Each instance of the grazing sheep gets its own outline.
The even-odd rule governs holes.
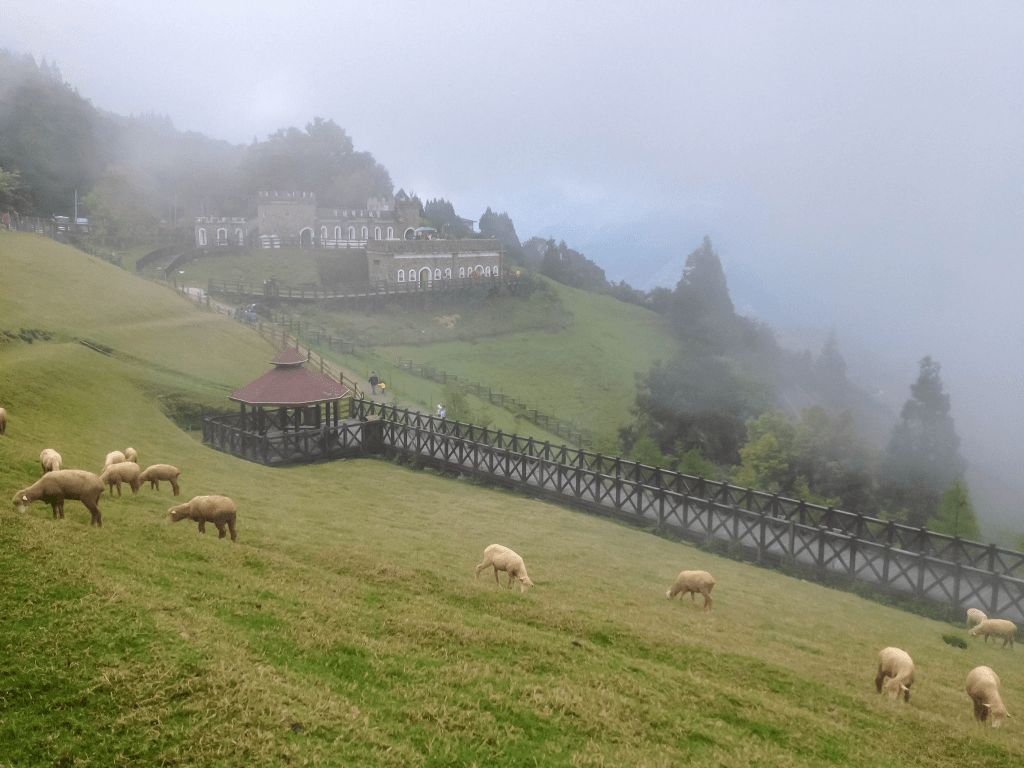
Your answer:
[[[6,431],[7,425],[7,414],[6,410],[2,407],[0,407],[0,435],[4,435]]]
[[[915,667],[909,654],[903,650],[895,647],[886,647],[880,651],[878,669],[875,682],[877,692],[881,694],[885,677],[891,677],[889,681],[884,683],[891,701],[901,697],[905,702],[909,702],[909,688],[914,683]]]
[[[966,624],[968,629],[984,621],[988,618],[986,614],[979,609],[971,608],[967,610]]]
[[[57,470],[47,473],[33,485],[16,493],[13,498],[13,503],[18,512],[24,513],[28,504],[41,499],[52,506],[54,518],[63,517],[64,499],[80,500],[91,513],[91,524],[101,526],[101,513],[97,503],[105,486],[98,476],[90,472],[82,470]]]
[[[216,526],[219,532],[219,538],[225,538],[225,525],[230,532],[231,540],[236,541],[236,529],[237,509],[235,503],[229,497],[217,495],[194,496],[189,502],[169,508],[167,520],[172,523],[185,519],[198,521],[198,529],[200,533],[205,533],[205,522],[211,522]]]
[[[178,496],[180,491],[177,479],[180,474],[178,468],[167,464],[157,464],[147,467],[140,475],[140,481],[144,483],[149,481],[152,489],[159,490],[159,481],[162,480],[170,482],[172,487],[174,496]]]
[[[1007,643],[1013,648],[1013,640],[1017,629],[1015,624],[1011,621],[999,619],[985,619],[968,632],[973,637],[984,634],[986,644],[990,634],[1004,640],[1002,647],[1006,647]]]
[[[669,589],[666,593],[669,600],[680,593],[684,598],[688,591],[691,595],[691,601],[695,606],[695,595],[700,592],[704,597],[703,611],[712,611],[712,601],[710,593],[715,583],[714,579],[708,571],[698,570],[685,570],[680,572],[675,583]]]
[[[126,460],[138,464],[137,453],[135,449],[131,447],[127,447],[124,453]]]
[[[523,558],[511,549],[497,544],[492,544],[485,548],[483,561],[476,568],[477,578],[483,569],[493,566],[496,583],[501,586],[498,577],[498,571],[505,571],[509,578],[507,588],[511,588],[514,581],[519,581],[519,593],[524,593],[528,587],[533,586],[533,581],[529,578]]]
[[[119,497],[121,496],[121,483],[127,483],[135,496],[141,486],[139,467],[135,462],[125,461],[107,466],[99,476],[104,485],[109,485],[111,497],[116,484]]]
[[[61,470],[62,458],[55,450],[47,448],[42,451],[40,455],[40,461],[44,475],[45,473]]]
[[[1003,719],[1011,717],[1006,708],[1001,697],[999,689],[1001,684],[998,675],[990,668],[986,666],[978,666],[967,675],[965,689],[973,701],[975,718],[979,723],[983,723],[991,716],[992,728],[999,728]]]
[[[101,472],[111,465],[117,463],[122,463],[126,461],[126,455],[120,451],[114,451],[107,454]]]

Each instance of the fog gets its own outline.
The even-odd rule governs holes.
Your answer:
[[[925,354],[939,360],[966,459],[1013,482],[1024,457],[1019,428],[1024,422],[1024,258],[1024,6],[1014,3],[784,3],[406,2],[370,3],[166,2],[161,3],[36,1],[4,16],[0,46],[55,62],[67,80],[96,106],[119,114],[167,113],[176,127],[241,144],[319,116],[333,119],[390,171],[396,189],[451,200],[460,215],[477,220],[487,207],[511,215],[521,239],[537,234],[563,239],[605,268],[609,278],[645,288],[676,283],[687,255],[708,233],[722,259],[736,307],[773,325],[787,338],[819,338],[834,327],[842,350],[899,410]]]

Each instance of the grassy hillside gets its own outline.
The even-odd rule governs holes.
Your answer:
[[[985,766],[1018,764],[1024,757],[1024,673],[1020,653],[971,641],[964,650],[943,642],[943,635],[967,636],[963,630],[525,497],[368,458],[273,470],[208,450],[165,417],[153,389],[173,387],[199,400],[265,370],[268,350],[244,328],[198,311],[171,292],[73,251],[30,236],[0,236],[2,327],[48,328],[55,338],[0,345],[0,402],[11,412],[7,436],[0,437],[0,475],[6,499],[38,477],[38,452],[49,445],[64,454],[65,466],[98,469],[107,451],[133,445],[143,464],[167,461],[182,468],[182,500],[207,492],[231,495],[240,509],[238,542],[198,535],[194,523],[165,524],[170,489],[102,499],[103,528],[90,528],[84,506],[69,500],[64,521],[37,502],[23,515],[0,509],[0,765],[196,766],[701,765]],[[1002,676],[1004,700],[1016,718],[999,731],[976,726],[962,680],[979,663],[993,667]],[[536,586],[523,597],[495,587],[491,574],[473,578],[484,546],[497,540],[522,553]],[[877,695],[872,684],[879,648],[899,644],[915,658],[918,676],[907,706]],[[711,616],[663,596],[683,567],[709,569],[717,578]],[[110,358],[70,340],[86,335],[118,352]]]

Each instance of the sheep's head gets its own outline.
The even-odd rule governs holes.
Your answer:
[[[1005,707],[1001,705],[997,707],[989,704],[982,704],[985,708],[985,712],[989,717],[993,728],[997,728],[1001,726],[1004,718],[1010,718],[1011,716],[1008,712]],[[982,720],[984,723],[985,717],[983,714]]]
[[[889,699],[893,701],[903,698],[909,701],[909,688],[895,678],[888,681],[886,685]]]
[[[177,522],[188,517],[186,505],[178,505],[168,509],[167,521],[172,523]]]
[[[519,576],[519,590],[521,594],[526,592],[527,588],[533,586],[533,583],[529,576],[524,573]]]
[[[29,502],[28,498],[24,491],[20,491],[15,494],[12,501],[14,506],[19,513],[25,513]]]

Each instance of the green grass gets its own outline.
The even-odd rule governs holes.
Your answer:
[[[38,452],[56,446],[69,466],[98,469],[107,451],[135,446],[143,464],[167,461],[182,468],[182,499],[209,492],[231,495],[240,509],[237,543],[198,534],[193,523],[166,524],[169,488],[101,500],[103,528],[90,528],[84,506],[69,500],[62,521],[37,502],[23,515],[0,509],[0,765],[193,766],[622,766],[982,766],[1019,764],[1024,755],[1020,715],[1024,698],[1021,654],[972,640],[964,650],[943,640],[964,630],[513,493],[366,458],[271,470],[209,450],[169,421],[151,389],[173,386],[199,400],[265,371],[268,350],[250,333],[111,266],[29,235],[0,235],[3,327],[46,327],[60,335],[52,341],[12,342],[0,347],[0,401],[10,413],[8,434],[0,439],[0,475],[7,498],[38,477]],[[962,681],[979,663],[997,670],[1012,719],[998,731],[976,726]],[[498,541],[524,554],[535,587],[522,597],[496,587],[490,574],[473,578],[484,545]],[[873,690],[878,649],[898,644],[914,656],[918,674],[909,705],[893,703]],[[717,578],[713,616],[664,598],[664,591],[683,567],[709,569]],[[102,338],[119,355],[108,357],[69,340],[81,333]]]

